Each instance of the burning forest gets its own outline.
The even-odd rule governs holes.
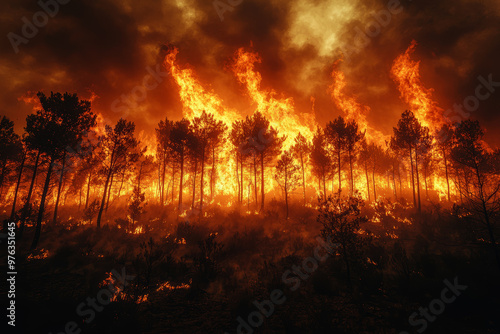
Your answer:
[[[495,52],[500,50],[500,7],[493,1],[460,1],[450,6],[443,2],[379,1],[216,1],[199,4],[166,0],[162,4],[103,2],[100,6],[49,0],[36,5],[10,4],[5,26],[9,52],[3,51],[5,83],[0,121],[0,201],[2,269],[6,274],[1,293],[6,313],[3,323],[8,333],[408,333],[499,333],[500,291],[500,138],[495,130],[500,124],[498,115],[500,68]],[[80,23],[95,18],[95,28]]]

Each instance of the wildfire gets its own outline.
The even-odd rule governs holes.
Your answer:
[[[257,109],[265,115],[269,120],[271,125],[278,130],[280,134],[288,135],[284,145],[284,149],[288,149],[293,145],[295,136],[300,133],[310,141],[313,137],[313,132],[317,125],[313,114],[300,114],[295,110],[294,103],[292,98],[276,98],[277,93],[273,90],[261,90],[262,75],[255,70],[255,63],[261,63],[261,59],[257,53],[245,51],[244,48],[239,48],[236,53],[232,69],[238,80],[241,84],[245,85],[248,93],[253,102],[257,105]]]
[[[423,86],[420,77],[420,61],[415,61],[411,59],[412,54],[416,51],[417,41],[412,41],[408,49],[395,60],[392,67],[391,72],[393,79],[397,84],[403,101],[408,104],[415,115],[420,122],[434,133],[444,123],[442,115],[442,109],[438,107],[436,102],[432,98],[433,89],[428,89]]]

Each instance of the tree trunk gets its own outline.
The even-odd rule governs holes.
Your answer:
[[[366,163],[365,164],[365,173],[367,185],[368,201],[371,201],[371,196],[369,187],[370,181],[369,182],[368,167]]]
[[[59,181],[57,195],[55,204],[53,220],[53,224],[56,224],[57,220],[58,204],[59,206],[60,195],[63,182],[64,173],[66,158],[66,152],[65,150],[62,161],[62,166]]]
[[[285,184],[284,189],[285,195],[286,213],[286,218],[288,221],[289,214],[288,197],[288,193],[287,182],[288,184],[287,175],[287,169],[285,166]]]
[[[254,152],[253,156],[254,162],[254,189],[255,203],[256,209],[258,205],[258,201],[257,184],[257,168],[256,155]]]
[[[236,153],[236,176],[238,195],[238,203],[241,204],[242,202],[242,186],[240,180],[240,175],[239,171],[240,165],[239,167],[240,162],[239,155],[240,154]]]
[[[164,206],[166,201],[165,200],[165,188],[166,170],[166,164],[167,166],[166,157],[166,153],[164,150],[163,156],[164,154],[163,161],[163,165],[161,185],[161,194],[160,198],[161,202],[161,205]]]
[[[97,227],[100,228],[102,214],[106,203],[107,191],[110,179],[112,176],[112,168],[110,167],[105,183],[104,187],[103,196],[101,202],[97,219]]]
[[[341,159],[340,148],[339,146],[338,155],[338,181],[339,185],[338,192],[339,198],[341,194]]]
[[[417,207],[417,205],[415,191],[415,186],[413,168],[413,162],[412,153],[412,149],[411,144],[409,149],[410,151],[410,156],[411,174],[411,182],[412,186],[413,196],[414,207]]]
[[[397,202],[397,190],[395,180],[395,164],[393,161],[392,176],[393,180],[393,184],[395,199]]]
[[[350,170],[351,188],[351,197],[354,193],[354,186],[353,173],[352,156],[351,152],[349,152],[349,160]]]
[[[24,229],[27,212],[28,209],[30,205],[30,201],[32,194],[37,174],[38,165],[40,154],[39,150],[36,157],[34,168],[32,177],[29,190],[28,193],[26,202],[23,207],[22,211],[21,216],[20,226],[18,235],[21,239]]]
[[[261,152],[261,212],[263,212],[264,208],[264,200],[265,194],[264,183],[265,185],[264,176],[264,154],[265,153]]]
[[[374,201],[377,201],[376,189],[375,174],[375,168],[373,168],[372,173],[373,186],[374,196]]]
[[[197,167],[197,160],[195,160],[193,180],[192,197],[192,204],[191,209],[194,210],[195,200],[196,187],[195,186],[196,181]]]
[[[420,185],[419,180],[418,161],[418,151],[419,150],[415,149],[415,168],[417,180],[417,185],[418,203],[418,211],[421,212],[421,204]]]
[[[25,160],[26,162],[27,154],[25,153],[23,153],[19,172],[16,185],[13,203],[11,213],[10,220],[13,221],[14,219],[15,214],[16,210],[15,211],[16,205],[18,192],[22,177],[22,173],[24,168]]]
[[[306,204],[306,194],[305,177],[304,163],[303,158],[303,153],[301,153],[300,156],[301,163],[303,187],[303,195],[304,207]]]
[[[106,204],[105,211],[107,212],[109,206],[110,198],[112,190],[113,183],[114,177],[114,172],[111,176],[110,184],[109,185],[109,189],[108,191]]]
[[[201,175],[200,192],[200,213],[199,218],[200,222],[203,215],[203,202],[204,192],[203,194],[204,188],[204,173],[205,155],[205,148],[203,148],[202,157]]]
[[[211,202],[213,199],[213,193],[214,193],[213,189],[215,185],[215,147],[212,147],[212,166],[210,180],[210,188]]]
[[[182,208],[182,202],[183,184],[184,166],[184,151],[182,150],[180,158],[181,158],[180,163],[180,179],[179,194],[178,211],[180,215]]]
[[[87,188],[86,198],[85,205],[85,209],[89,208],[88,207],[88,205],[90,194],[90,186],[92,174],[91,169],[89,172]]]
[[[448,201],[451,201],[450,192],[450,187],[448,171],[447,160],[446,151],[443,147],[443,153],[445,169],[446,180],[447,182],[447,187]]]
[[[42,194],[37,220],[34,237],[33,241],[30,248],[32,250],[36,249],[38,244],[41,232],[41,225],[43,218],[45,206],[45,202],[46,198],[49,188],[50,183],[50,179],[52,172],[54,162],[54,158],[51,156],[48,168],[45,182]]]

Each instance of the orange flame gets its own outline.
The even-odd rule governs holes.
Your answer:
[[[360,131],[366,131],[365,135],[369,143],[375,143],[379,145],[383,145],[387,139],[388,136],[370,126],[367,120],[367,115],[371,111],[370,107],[359,104],[354,97],[350,97],[345,94],[346,81],[344,73],[338,69],[341,59],[334,64],[334,68],[332,72],[333,84],[329,86],[331,96],[338,108],[342,110],[346,115],[346,120],[355,120],[358,124]]]
[[[403,101],[408,104],[419,121],[425,126],[429,127],[432,133],[437,131],[444,122],[442,115],[442,109],[438,107],[436,102],[432,100],[432,92],[435,90],[425,88],[422,83],[420,77],[420,61],[415,61],[411,59],[411,55],[416,51],[417,41],[412,41],[409,47],[404,53],[397,57],[392,66],[391,73],[393,79],[397,84]]]
[[[295,136],[300,133],[310,141],[313,137],[313,132],[317,124],[315,120],[314,114],[300,114],[295,111],[294,103],[292,98],[276,98],[277,93],[273,90],[265,90],[261,89],[262,75],[255,70],[255,63],[261,63],[261,59],[257,53],[245,51],[244,48],[239,48],[236,53],[232,69],[237,78],[240,83],[245,85],[248,93],[250,97],[257,106],[257,109],[265,115],[269,120],[271,125],[278,130],[280,134],[288,135],[284,145],[284,149],[288,149],[293,145]]]

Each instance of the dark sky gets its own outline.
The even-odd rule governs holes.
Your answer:
[[[178,62],[182,65],[191,67],[205,86],[221,96],[228,105],[246,112],[252,108],[251,101],[228,69],[232,56],[239,47],[247,47],[260,54],[263,62],[256,67],[263,74],[263,88],[272,88],[285,97],[293,97],[298,112],[311,111],[311,96],[316,99],[316,119],[321,125],[341,114],[332,101],[328,92],[332,67],[341,50],[351,50],[359,31],[366,30],[374,20],[374,15],[397,1],[364,0],[360,1],[286,0],[221,0],[220,3],[240,3],[224,13],[221,20],[211,0],[157,0],[133,1],[129,0],[69,1],[43,26],[15,52],[9,40],[9,32],[22,36],[23,16],[31,23],[41,8],[35,1],[7,0],[2,2],[0,28],[3,36],[0,50],[1,96],[0,114],[5,114],[14,120],[19,132],[25,124],[25,117],[33,108],[22,99],[38,91],[76,92],[83,98],[91,98],[92,92],[98,96],[93,103],[93,108],[112,122],[124,116],[136,122],[139,129],[150,135],[158,121],[166,116],[176,119],[181,117],[182,109],[176,84],[170,77],[165,78],[159,86],[147,92],[147,98],[126,115],[113,111],[112,104],[123,95],[128,95],[158,64],[162,65],[161,45],[172,44],[179,48]],[[420,61],[423,86],[434,89],[433,96],[439,106],[445,110],[473,95],[480,75],[486,78],[491,74],[494,81],[500,81],[500,2],[496,0],[469,1],[419,0],[401,0],[401,12],[394,14],[366,46],[351,55],[341,68],[346,73],[347,91],[372,110],[367,120],[388,135],[407,106],[401,101],[399,92],[390,75],[391,63],[416,39],[418,46],[413,58]],[[496,135],[500,122],[499,110],[500,90],[481,103],[479,109],[470,114],[488,130],[488,141],[494,146],[500,146],[500,136]]]

